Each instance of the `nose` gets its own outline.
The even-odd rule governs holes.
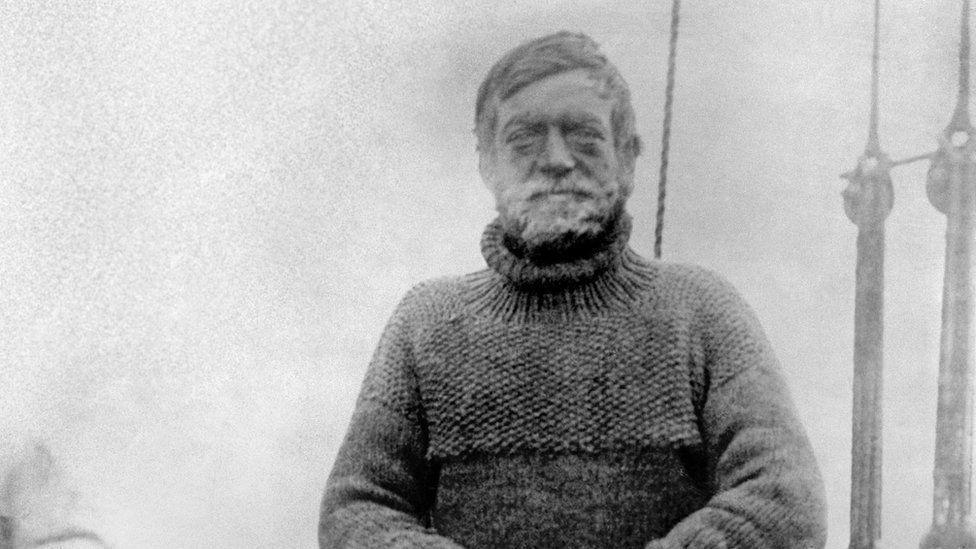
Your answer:
[[[556,128],[550,128],[547,134],[545,157],[542,159],[540,168],[543,173],[551,177],[560,177],[566,175],[574,168],[576,163],[560,131]]]

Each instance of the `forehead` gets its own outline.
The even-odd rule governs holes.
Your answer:
[[[553,75],[528,85],[498,105],[498,122],[497,127],[500,131],[510,122],[517,119],[547,120],[576,119],[592,119],[609,127],[613,103],[611,95],[607,92],[605,84],[583,69],[578,69]]]

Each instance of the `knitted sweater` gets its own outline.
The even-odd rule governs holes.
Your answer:
[[[671,549],[780,549],[823,548],[825,541],[823,489],[817,466],[768,343],[751,311],[726,282],[702,268],[644,260],[626,246],[630,225],[626,214],[606,243],[593,254],[567,263],[538,265],[509,251],[497,221],[488,227],[481,245],[490,270],[420,284],[406,295],[389,321],[370,365],[347,433],[326,488],[318,530],[321,548],[577,547]]]

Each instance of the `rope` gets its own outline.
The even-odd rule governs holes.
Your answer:
[[[654,250],[655,258],[661,258],[667,178],[667,172],[669,160],[670,137],[672,117],[676,62],[676,56],[679,22],[680,0],[673,0],[672,6],[667,79],[665,97],[664,115],[658,196],[655,232],[655,239]]]

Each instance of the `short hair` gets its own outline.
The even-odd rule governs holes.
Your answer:
[[[619,152],[635,136],[635,116],[631,102],[629,88],[619,72],[600,51],[597,43],[585,34],[562,31],[523,43],[511,50],[493,66],[479,88],[476,104],[475,127],[479,151],[490,151],[497,122],[497,101],[504,101],[530,84],[559,73],[580,69],[584,69],[604,83],[613,100],[611,123],[615,149]]]

